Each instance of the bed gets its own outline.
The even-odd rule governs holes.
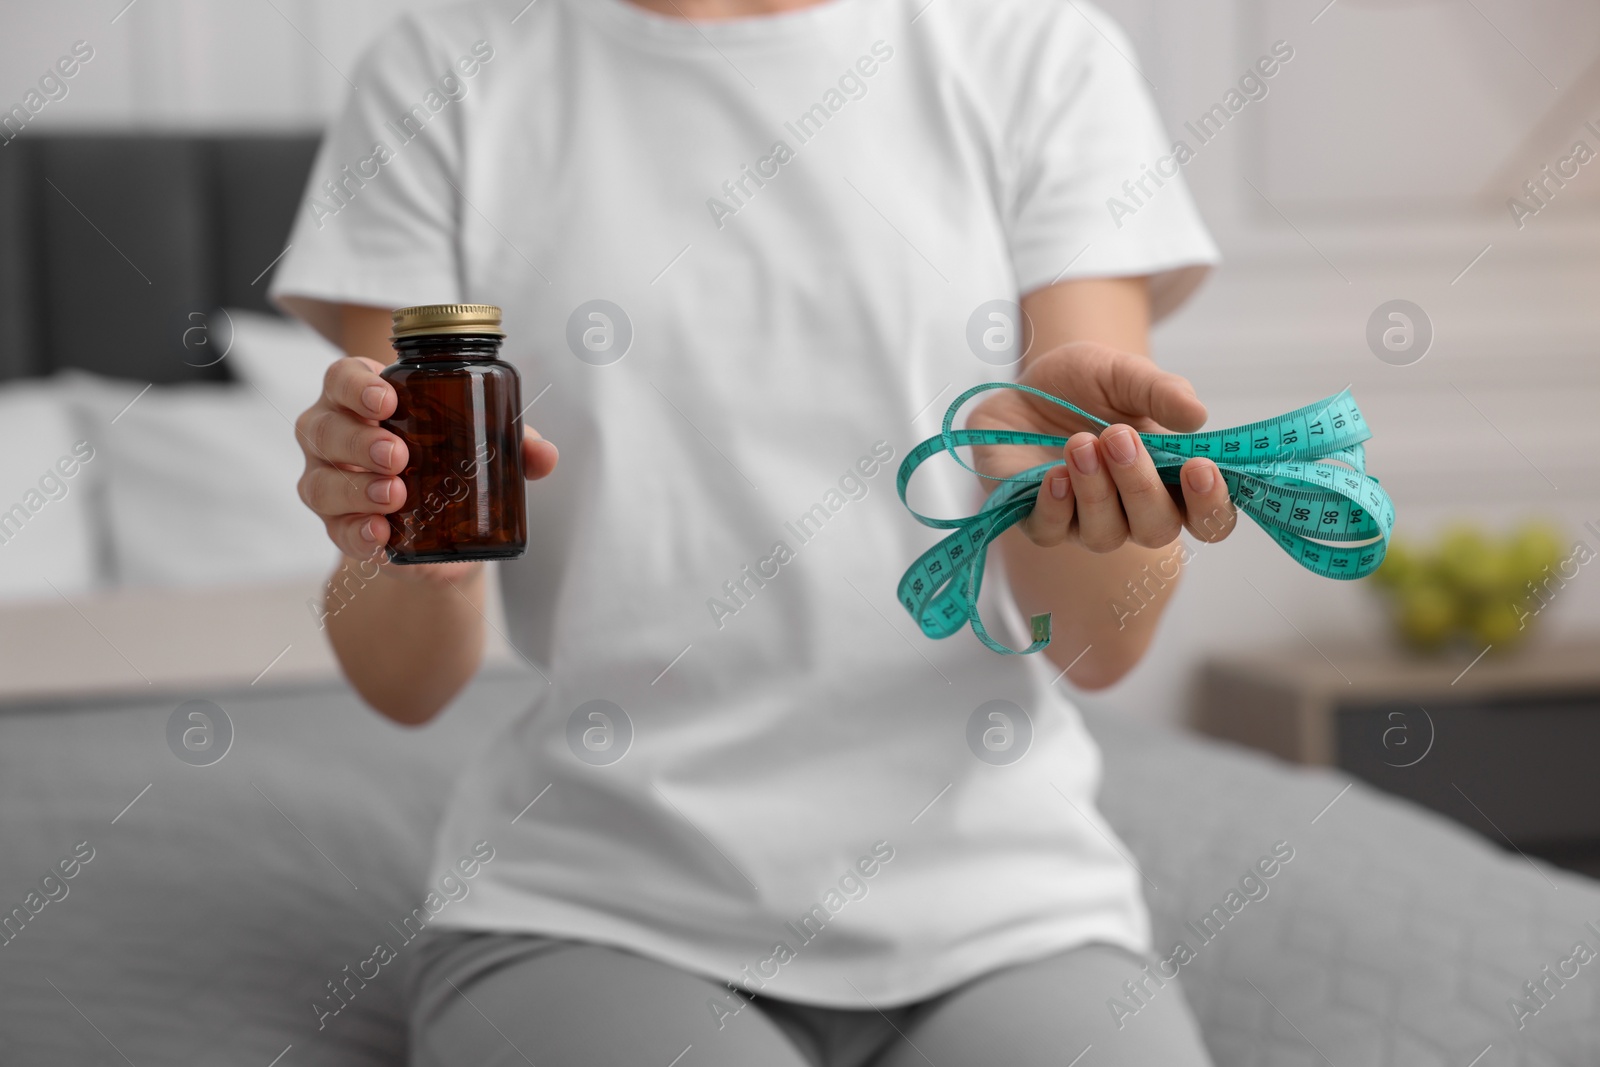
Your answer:
[[[540,682],[528,668],[491,668],[433,726],[411,731],[384,722],[335,679],[11,705],[0,714],[0,905],[10,910],[83,841],[94,855],[0,951],[0,1063],[395,1065],[404,1061],[405,942],[395,926],[421,902],[431,834],[453,774]],[[1295,770],[1243,751],[1092,714],[1088,722],[1106,752],[1105,811],[1145,876],[1160,950],[1186,938],[1195,956],[1179,973],[1219,1066],[1464,1067],[1490,1048],[1480,1063],[1544,1067],[1600,1064],[1600,980],[1585,965],[1519,1026],[1507,1003],[1572,955],[1574,943],[1600,944],[1600,885],[1501,851],[1437,816],[1327,774]],[[232,722],[232,746],[218,762],[198,767],[173,757],[167,722],[190,699],[219,704]],[[1200,941],[1193,930],[1280,840],[1295,851],[1256,900]],[[321,1027],[315,1003],[383,940],[402,956]]]
[[[402,1064],[407,944],[397,926],[421,901],[431,838],[453,776],[539,684],[533,669],[499,643],[481,674],[439,721],[417,731],[392,726],[364,707],[337,674],[311,609],[330,552],[283,498],[227,534],[245,545],[218,552],[220,515],[192,509],[212,491],[208,438],[163,435],[163,424],[246,423],[263,480],[294,460],[283,421],[327,352],[272,316],[260,297],[315,144],[313,137],[178,138],[80,137],[18,141],[0,159],[0,430],[25,426],[35,451],[0,464],[0,494],[29,480],[79,433],[99,434],[105,449],[0,552],[0,1064]],[[1220,1066],[1593,1067],[1600,1060],[1600,884],[1506,851],[1436,816],[1332,773],[1295,768],[1215,743],[1090,712],[1085,718],[1106,753],[1103,807],[1145,880],[1161,956],[1185,941],[1181,979]],[[330,1018],[312,1006],[382,939],[400,945],[399,958]],[[1292,849],[1262,894],[1233,892],[1274,847]],[[1137,1001],[1122,1000],[1125,1026],[1139,1025]]]

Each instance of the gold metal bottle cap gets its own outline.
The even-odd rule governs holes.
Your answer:
[[[505,335],[501,326],[503,310],[496,306],[480,304],[435,304],[408,307],[395,310],[392,317],[394,339],[412,336],[438,334],[454,335],[473,334]]]

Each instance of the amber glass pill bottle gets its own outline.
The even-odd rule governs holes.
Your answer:
[[[400,476],[407,492],[403,506],[388,516],[391,530],[386,548],[389,559],[398,565],[517,558],[526,548],[520,378],[515,368],[498,358],[503,338],[500,307],[472,304],[441,304],[403,308],[393,312],[393,344],[398,358],[381,372],[397,393],[398,407],[381,426],[399,436],[408,448],[408,461]]]

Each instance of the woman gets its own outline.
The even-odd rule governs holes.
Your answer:
[[[347,352],[297,426],[308,461],[300,489],[354,569],[379,552],[404,501],[405,446],[378,426],[396,399],[376,373],[389,358],[388,308],[464,300],[500,304],[529,408],[530,524],[529,553],[500,571],[510,638],[542,674],[529,709],[462,777],[438,836],[434,883],[474,855],[467,895],[440,908],[414,964],[412,1052],[416,1064],[1064,1064],[1186,1064],[1209,1063],[1177,985],[1151,977],[1140,878],[1094,808],[1099,757],[1058,679],[1097,689],[1120,679],[1145,653],[1161,606],[1117,611],[1147,567],[1173,568],[1181,528],[1215,541],[1234,519],[1215,465],[1191,459],[1178,494],[1163,487],[1132,428],[1198,429],[1206,413],[1190,386],[1146,358],[1148,324],[1190,293],[1215,254],[1179,177],[1151,172],[1169,149],[1121,33],[1093,9],[1043,0],[547,0],[522,8],[473,2],[405,20],[371,48],[327,142],[273,293]],[[1098,436],[1020,393],[1001,390],[971,412],[970,424],[1074,434],[1062,457],[993,450],[979,458],[991,476],[1058,458],[1030,518],[1003,539],[986,596],[991,619],[1053,611],[1053,658],[996,656],[966,633],[937,645],[916,634],[896,605],[893,580],[929,541],[895,498],[894,468],[960,389],[1014,376],[1115,421]],[[485,578],[480,564],[380,568],[376,579],[330,603],[329,634],[349,679],[374,708],[401,724],[429,721],[473,675],[483,647]],[[987,486],[949,462],[912,485],[921,512],[970,512]],[[1144,991],[1137,1019],[1107,1010],[1132,984]],[[1025,347],[1006,335],[1016,301],[1032,326]]]

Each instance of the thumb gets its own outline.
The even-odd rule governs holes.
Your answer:
[[[1192,432],[1204,425],[1208,413],[1187,378],[1163,370],[1147,357],[1120,352],[1111,377],[1111,399],[1119,409],[1133,415],[1144,415],[1162,426],[1178,432]]]
[[[1191,432],[1199,430],[1206,422],[1208,415],[1206,407],[1199,399],[1190,382],[1185,377],[1161,371],[1161,376],[1151,387],[1150,415],[1161,425],[1177,432]]]
[[[558,451],[554,443],[547,440],[531,427],[524,425],[523,452],[524,475],[528,480],[535,480],[544,478],[554,471],[559,457]]]

